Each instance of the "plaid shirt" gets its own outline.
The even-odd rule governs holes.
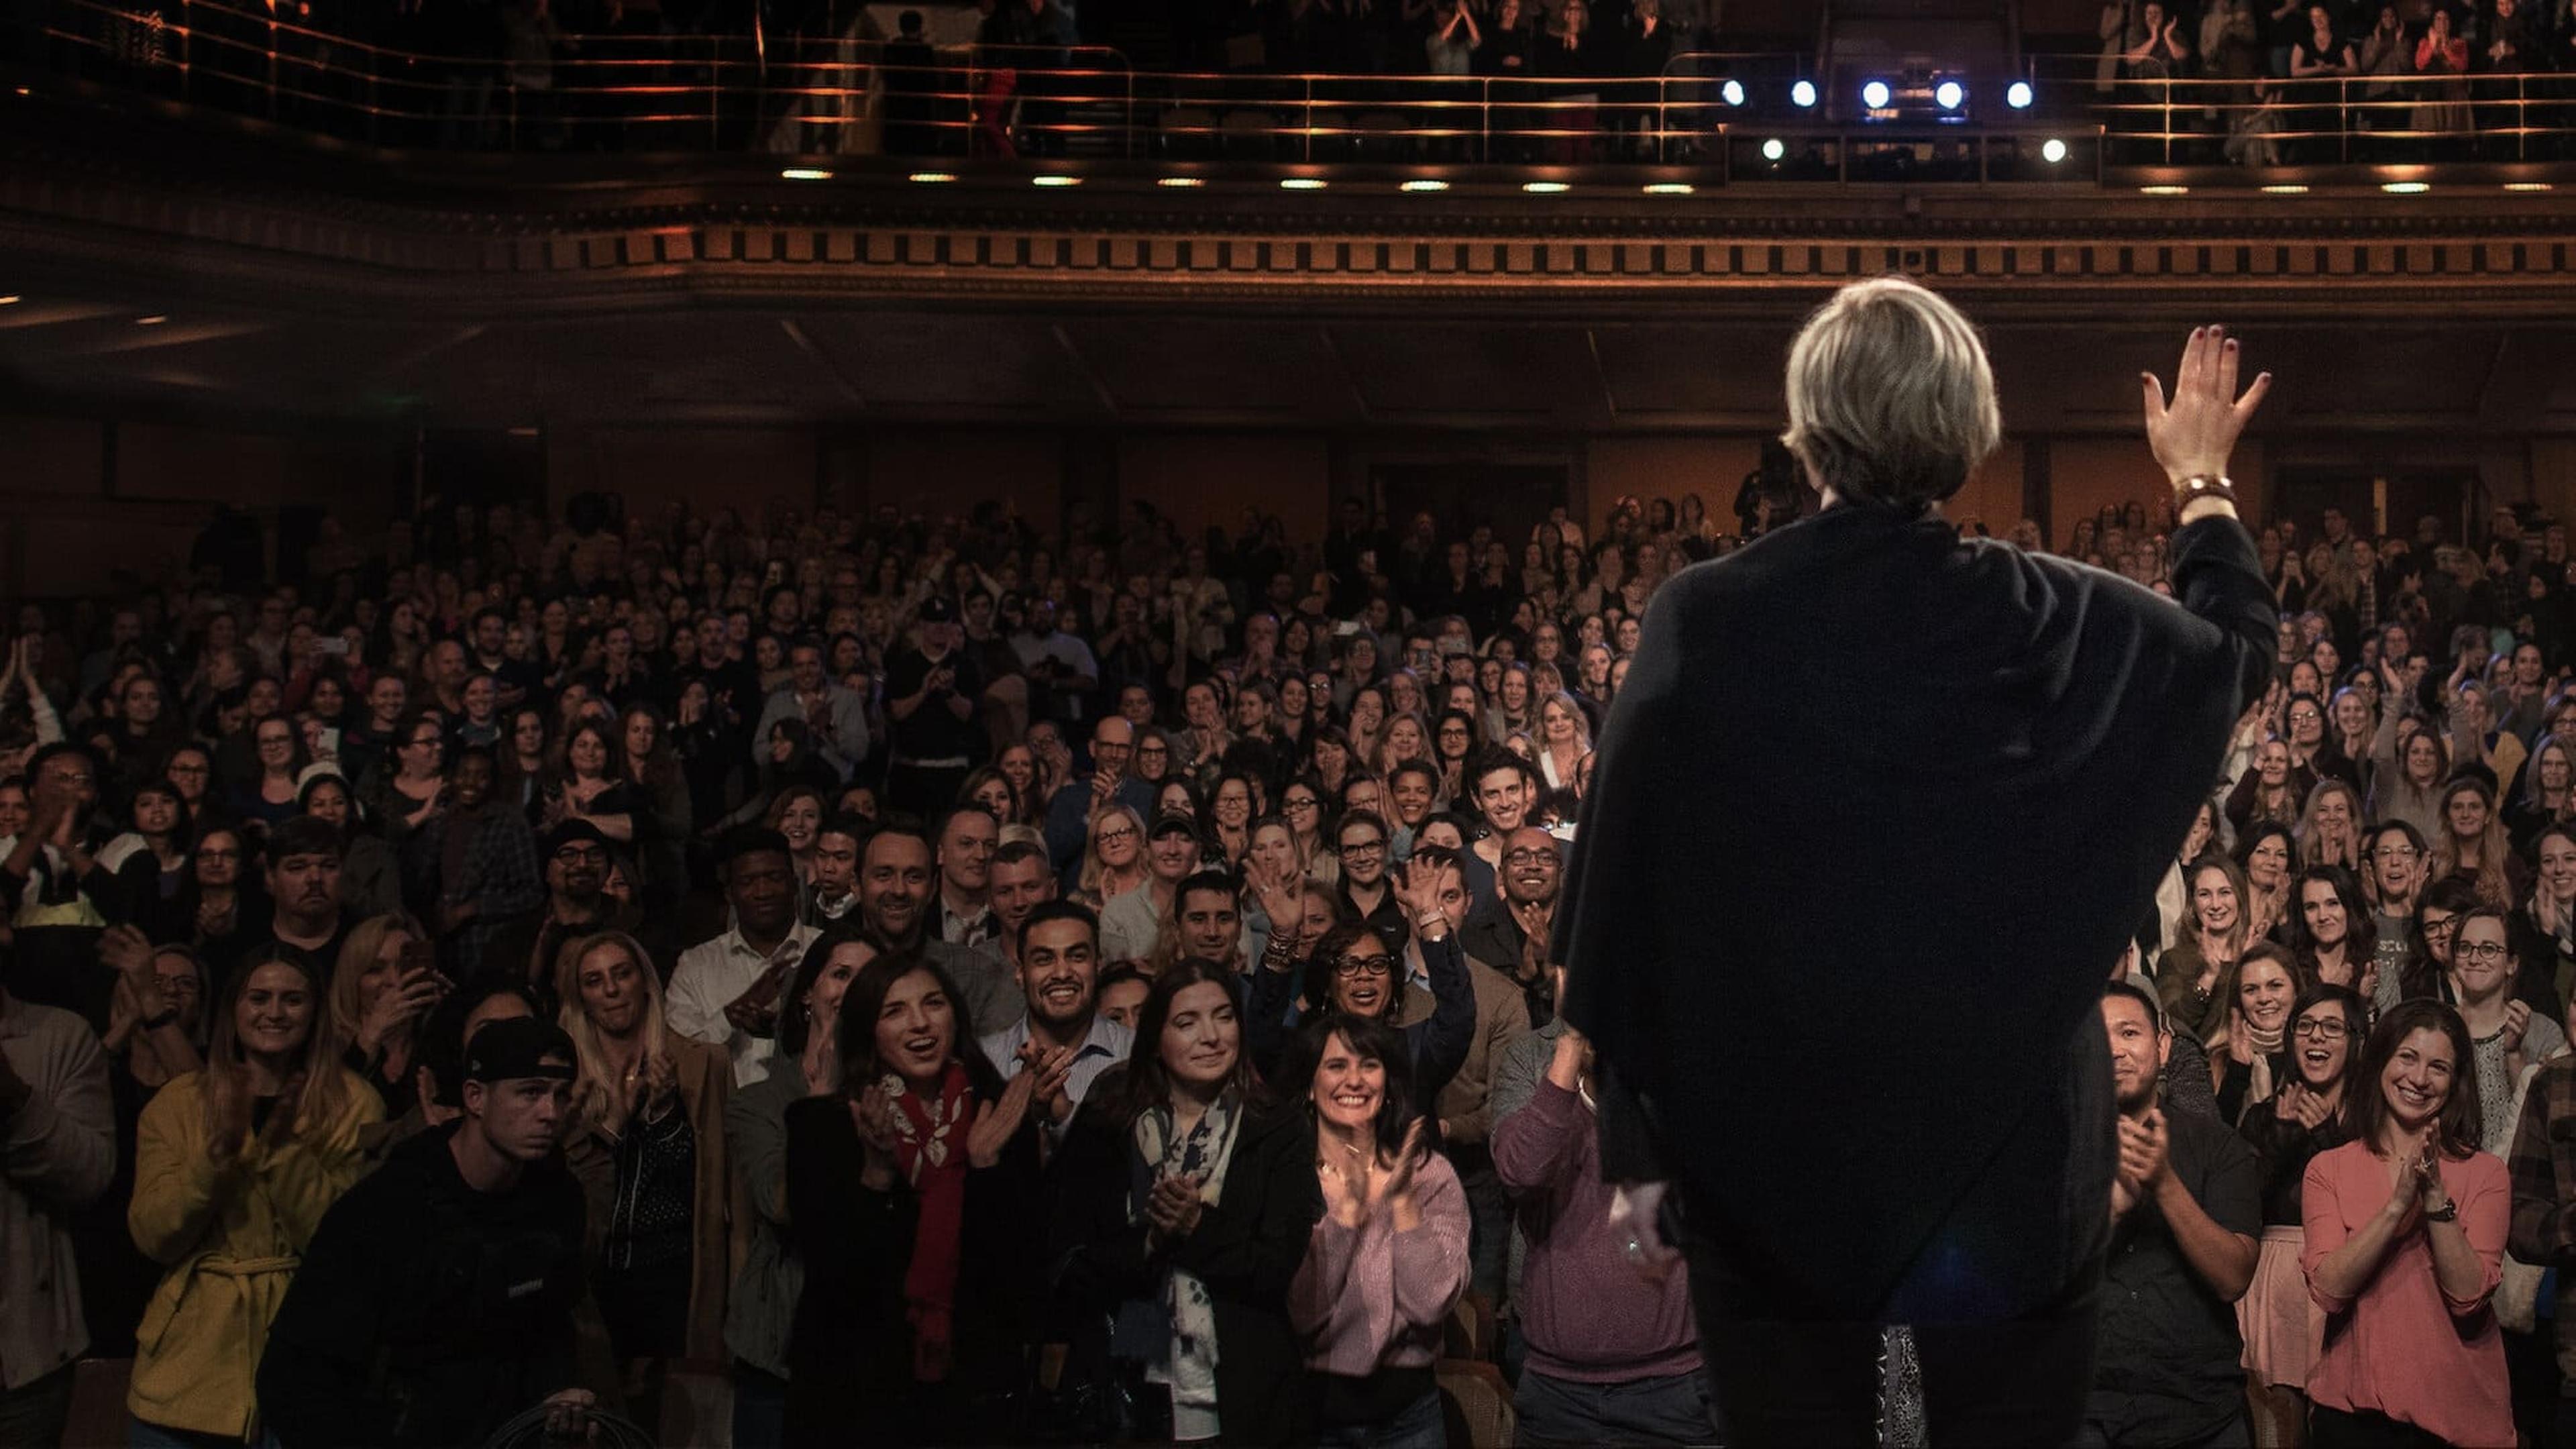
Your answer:
[[[2507,1159],[2512,1195],[2512,1210],[2508,1247],[2515,1258],[2537,1266],[2576,1267],[2576,1131],[2564,1136],[2553,1129],[2561,1122],[2576,1123],[2576,1055],[2563,1055],[2542,1065],[2531,1083]]]
[[[481,971],[485,950],[497,935],[546,901],[546,889],[533,830],[518,811],[496,801],[469,818],[452,811],[441,813],[425,825],[412,841],[415,894],[434,911],[451,902],[476,901],[478,913],[448,937],[453,954],[450,964],[459,981],[470,980]],[[470,826],[457,879],[446,879],[446,837],[460,823]]]

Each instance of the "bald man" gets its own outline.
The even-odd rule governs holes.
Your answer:
[[[1114,803],[1131,807],[1142,818],[1151,818],[1154,787],[1130,773],[1136,727],[1120,714],[1101,718],[1092,729],[1090,740],[1091,771],[1074,776],[1048,803],[1044,834],[1049,856],[1062,884],[1069,889],[1077,880],[1088,835],[1087,825],[1094,814]]]

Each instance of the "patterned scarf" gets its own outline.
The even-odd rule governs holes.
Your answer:
[[[1217,1434],[1215,1376],[1217,1341],[1211,1298],[1203,1282],[1182,1269],[1169,1268],[1159,1313],[1122,1314],[1122,1327],[1146,1329],[1142,1334],[1121,1335],[1132,1349],[1139,1338],[1155,1343],[1154,1349],[1134,1356],[1145,1358],[1147,1381],[1171,1387],[1177,1439],[1210,1439]],[[1157,1179],[1168,1176],[1198,1177],[1202,1203],[1218,1206],[1240,1126],[1241,1102],[1231,1090],[1222,1094],[1188,1132],[1175,1135],[1173,1115],[1168,1107],[1154,1107],[1140,1114],[1134,1128],[1136,1178],[1131,1196],[1131,1222],[1144,1220],[1144,1206]],[[1139,1317],[1159,1320],[1164,1332],[1158,1343],[1149,1326],[1128,1321]]]
[[[962,1218],[969,1161],[965,1141],[975,1107],[963,1064],[951,1062],[935,1099],[923,1099],[890,1074],[886,1084],[897,1107],[898,1164],[919,1197],[918,1220],[904,1287],[914,1346],[914,1378],[921,1382],[944,1382],[951,1365],[954,1308],[962,1239]]]

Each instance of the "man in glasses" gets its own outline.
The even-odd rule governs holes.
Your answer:
[[[485,951],[487,969],[514,969],[513,982],[524,987],[549,983],[560,949],[574,940],[610,927],[610,903],[604,895],[611,845],[592,821],[571,816],[552,827],[540,843],[539,853],[547,900],[539,910],[496,935]]]
[[[1093,770],[1088,777],[1076,777],[1058,789],[1048,802],[1044,831],[1050,857],[1063,885],[1069,888],[1080,871],[1089,821],[1113,805],[1126,805],[1144,819],[1153,814],[1154,786],[1131,772],[1136,727],[1124,716],[1115,714],[1102,717],[1092,728],[1090,747]]]

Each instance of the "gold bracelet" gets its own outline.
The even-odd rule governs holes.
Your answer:
[[[2234,507],[2237,501],[2231,478],[2221,475],[2196,474],[2186,477],[2176,488],[2175,497],[2177,514],[2202,498],[2217,498]]]

